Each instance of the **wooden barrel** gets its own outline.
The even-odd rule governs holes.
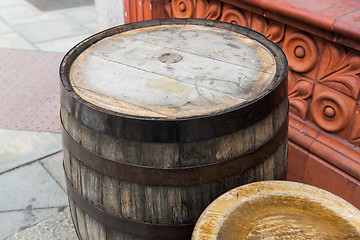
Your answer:
[[[178,20],[155,20],[119,26],[94,35],[74,47],[64,58],[60,70],[62,84],[61,99],[61,119],[63,126],[64,165],[68,186],[69,203],[74,224],[80,239],[189,239],[196,221],[208,204],[221,194],[239,185],[260,180],[285,178],[287,163],[287,129],[288,107],[286,73],[287,69],[286,59],[280,48],[258,33],[244,27],[208,20]]]
[[[238,187],[227,192],[218,198],[207,207],[200,217],[194,229],[192,240],[205,240],[269,239],[285,240],[290,239],[360,239],[360,211],[349,203],[337,196],[324,190],[306,184],[284,181],[263,181],[248,184]]]

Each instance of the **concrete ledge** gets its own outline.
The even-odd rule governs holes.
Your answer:
[[[322,188],[335,194],[345,199],[356,207],[360,209],[360,153],[357,148],[352,145],[345,142],[341,139],[336,139],[318,129],[309,122],[305,122],[298,118],[294,115],[290,113],[289,130],[289,147],[288,170],[287,180],[301,182]]]
[[[311,153],[323,159],[326,159],[327,162],[331,164],[357,179],[360,179],[360,153],[357,148],[352,145],[346,143],[341,140],[337,140],[313,126],[311,126],[311,122],[306,123],[295,116],[296,115],[291,114],[289,125],[289,140],[306,149]]]

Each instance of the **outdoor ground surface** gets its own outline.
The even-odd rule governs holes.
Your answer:
[[[70,219],[62,166],[62,160],[59,112],[59,84],[58,70],[60,62],[65,53],[77,43],[97,31],[95,8],[92,0],[0,0],[0,147],[0,239],[77,239]]]

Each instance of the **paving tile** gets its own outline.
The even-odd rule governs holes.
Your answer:
[[[48,97],[52,95],[54,90],[59,87],[59,67],[63,54],[55,53],[49,53],[37,51],[16,50],[2,49],[0,52],[0,70],[2,73],[0,76],[0,84],[3,86],[0,89],[0,96],[23,96],[23,95],[31,97]]]
[[[43,51],[58,52],[63,52],[63,53],[67,52],[78,43],[80,42],[91,35],[90,33],[88,34],[80,35],[72,37],[67,38],[59,39],[43,42],[34,45],[37,47],[37,48]]]
[[[37,68],[35,63],[40,59],[34,59],[34,64],[33,62],[32,68],[27,66],[21,66],[24,68],[18,70],[22,72],[18,72],[9,70],[3,73],[0,77],[0,83],[4,87],[0,91],[0,96],[3,97],[7,96],[12,97],[19,97],[19,101],[28,100],[33,100],[38,99],[40,103],[51,97],[58,86],[59,80],[57,79],[48,79],[48,77],[53,71],[53,76],[59,77],[55,69],[48,69],[47,73],[42,73],[41,66]],[[18,63],[20,66],[24,62],[19,59]],[[6,69],[6,66],[1,66],[0,69]],[[12,72],[14,74],[7,78],[6,75],[11,75]],[[57,66],[50,66],[53,67],[59,67]]]
[[[61,11],[64,15],[71,19],[80,24],[84,24],[95,23],[96,21],[96,12],[95,7],[93,4],[92,6],[88,6],[75,8],[68,9]]]
[[[29,3],[25,1],[23,1],[15,5],[3,6],[0,9],[0,17],[6,22],[10,24],[14,24],[18,21],[23,21],[27,19],[25,18],[33,17],[40,14],[42,12],[36,8]]]
[[[10,227],[4,224],[0,224],[0,233],[9,236],[23,228],[29,227],[62,210],[67,206],[67,195],[49,174],[40,163],[37,162],[5,173],[0,175],[0,211],[2,223],[11,223]]]
[[[20,4],[25,2],[25,0],[10,0],[12,1],[6,0],[0,0],[0,7],[2,7],[14,5]]]
[[[36,162],[35,163],[4,173],[0,175],[0,212],[25,210],[29,208],[35,209],[52,208],[59,208],[67,206],[67,195],[40,163]]]
[[[19,34],[15,32],[11,32],[9,33],[0,34],[0,48],[15,49],[16,49],[37,50],[38,49],[34,46],[32,44]]]
[[[68,18],[61,13],[59,12],[43,12],[34,7],[26,1],[22,2],[14,5],[14,4],[7,7],[2,7],[2,10],[0,10],[0,16],[2,16],[6,23],[10,25],[10,26],[27,23],[40,22],[58,19],[64,19]]]
[[[50,217],[58,212],[58,208],[40,209],[32,209],[28,209],[19,211],[7,212],[0,212],[0,217],[1,221],[0,228],[0,239],[4,239],[13,235],[18,232]],[[27,239],[36,239],[31,236],[27,236]],[[40,239],[42,238],[37,238]]]
[[[78,239],[71,219],[69,207],[64,210],[64,211],[57,214],[45,220],[34,226],[17,233],[6,240],[28,240],[30,235],[32,239],[55,240],[76,240]]]
[[[56,20],[46,21],[43,22],[29,23],[18,25],[13,26],[15,30],[23,35],[27,39],[32,43],[37,43],[56,39],[70,37],[85,34],[90,34],[90,31],[71,21],[66,19],[60,19]]]
[[[59,9],[69,8],[80,7],[78,6],[88,5],[92,5],[94,4],[94,0],[27,0],[36,7],[43,11],[51,11]]]
[[[0,34],[6,33],[10,33],[15,31],[9,26],[9,25],[4,22],[5,21],[0,20]]]
[[[41,131],[52,132],[58,132],[58,134],[61,130],[60,111],[60,100],[47,100],[42,104],[40,108],[31,114],[31,115],[26,122],[22,123],[22,124],[21,128],[25,129]]]
[[[36,109],[40,107],[38,100],[30,97],[24,96],[17,96],[19,97],[11,96],[0,96],[1,99],[0,104],[0,116],[7,116],[0,119],[0,128],[9,129],[21,129],[25,125]]]
[[[47,97],[39,93],[39,97],[22,95],[16,97],[14,96],[0,96],[3,99],[0,102],[0,111],[1,115],[6,116],[6,118],[0,118],[0,127],[4,129],[33,130],[39,131],[54,132],[60,133],[60,120],[59,113],[60,105],[59,94],[56,89],[57,96],[50,95],[50,97]]]
[[[59,102],[60,102],[60,78],[58,81],[58,86],[55,87],[55,89],[53,89],[51,94],[49,98],[49,100],[55,100]]]
[[[59,90],[59,68],[60,62],[64,54],[37,51],[15,50],[2,49],[0,53],[0,82],[1,87],[0,90],[0,116],[8,116],[5,118],[0,118],[0,128],[13,129],[50,131],[51,132],[59,132],[59,99],[60,95]]]
[[[7,171],[14,168],[52,154],[58,152],[62,149],[61,136],[59,133],[38,132],[32,131],[26,131],[12,130],[0,129],[0,173]]]
[[[101,29],[99,28],[97,23],[96,22],[92,23],[89,23],[82,25],[91,31],[95,33],[96,32],[100,31]]]
[[[46,12],[36,11],[33,15],[21,18],[12,19],[12,20],[7,23],[11,26],[12,26],[16,25],[34,23],[39,23],[54,20],[62,19],[66,19],[67,17],[60,13],[56,12]]]
[[[65,192],[66,190],[66,185],[64,172],[63,167],[63,152],[59,152],[44,159],[39,162],[43,165],[43,166],[55,180],[62,188]]]

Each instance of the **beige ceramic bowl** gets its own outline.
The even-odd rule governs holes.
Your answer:
[[[212,203],[208,207],[201,215],[196,225],[192,236],[192,240],[205,240],[216,239],[220,240],[249,239],[354,239],[360,240],[360,211],[356,208],[344,200],[326,191],[309,185],[285,181],[264,181],[253,183],[238,187],[222,195]]]

